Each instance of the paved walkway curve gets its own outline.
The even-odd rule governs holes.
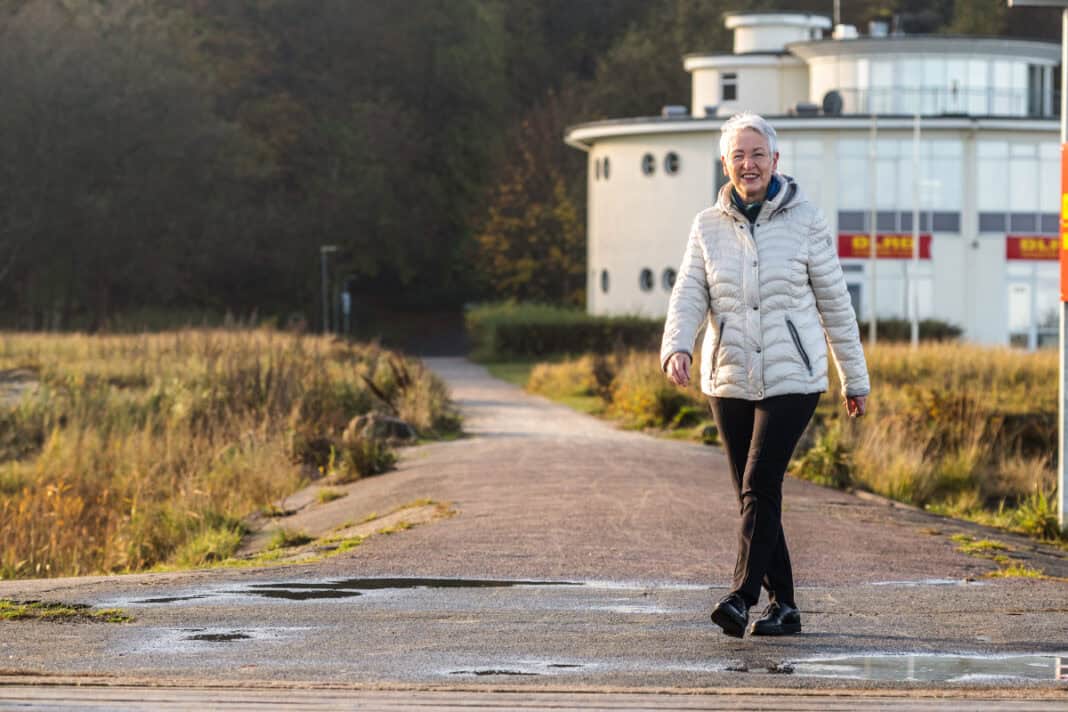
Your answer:
[[[447,380],[464,415],[468,438],[406,450],[395,472],[353,484],[350,496],[321,506],[322,517],[358,519],[424,498],[451,503],[457,515],[371,540],[343,555],[312,565],[250,570],[225,569],[174,574],[0,582],[0,597],[53,599],[126,608],[138,618],[130,625],[57,625],[24,622],[0,624],[0,673],[25,684],[28,674],[88,676],[197,684],[357,684],[472,688],[593,689],[758,687],[836,689],[987,685],[1044,690],[1047,696],[1067,687],[1042,667],[1058,652],[1068,657],[1068,584],[1061,580],[998,580],[981,578],[994,564],[958,553],[948,536],[959,530],[989,536],[983,529],[788,479],[784,489],[784,520],[797,574],[806,634],[781,640],[727,639],[707,619],[708,607],[728,583],[733,565],[738,509],[720,450],[623,431],[490,378],[484,369],[461,359],[429,359],[429,365]],[[964,658],[910,659],[908,671],[878,681],[850,680],[848,669],[806,659],[869,654],[958,654]],[[1041,655],[1033,682],[1002,679],[975,661],[977,655]],[[1063,577],[1068,571],[1064,553],[996,533],[1027,561]],[[457,578],[450,582],[370,581],[382,577]],[[835,677],[803,677],[808,669],[838,670]],[[1031,658],[997,658],[1017,667]]]

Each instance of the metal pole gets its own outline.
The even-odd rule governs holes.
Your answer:
[[[869,345],[875,346],[877,338],[876,283],[877,249],[877,193],[876,189],[877,173],[877,151],[876,147],[877,133],[877,118],[871,105],[872,98],[869,93],[869,108],[873,110],[871,123],[869,156],[870,172],[870,181],[869,190],[871,203],[870,224],[869,289]]]
[[[322,245],[320,250],[321,264],[321,282],[322,304],[322,334],[327,334],[329,330],[329,302],[327,278],[327,250]]]
[[[1059,375],[1059,412],[1058,487],[1058,508],[1059,524],[1062,532],[1068,532],[1068,462],[1066,458],[1066,436],[1068,432],[1066,421],[1068,414],[1068,391],[1065,384],[1065,376],[1068,369],[1068,348],[1066,348],[1066,325],[1068,325],[1068,302],[1061,300],[1059,331],[1060,362]],[[1068,7],[1062,10],[1060,133],[1062,148],[1068,141]],[[1064,208],[1062,204],[1062,244],[1064,239],[1063,234]],[[1060,249],[1064,250],[1063,243]]]
[[[911,268],[908,281],[908,286],[910,298],[911,344],[914,349],[918,347],[919,341],[919,323],[918,316],[919,306],[917,276],[919,272],[919,247],[920,233],[919,229],[920,207],[920,115],[918,111],[914,118],[913,145],[913,204],[912,227],[912,257]]]

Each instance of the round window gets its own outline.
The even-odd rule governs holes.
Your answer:
[[[603,160],[603,167],[602,171],[604,179],[608,180],[609,176],[609,158],[606,156]]]
[[[601,271],[600,279],[601,289],[603,293],[608,293],[609,289],[609,273],[606,269]]]
[[[654,286],[654,276],[651,269],[646,268],[641,270],[639,282],[642,291],[651,291]]]
[[[675,269],[667,268],[663,271],[662,278],[662,286],[667,291],[672,291],[675,282],[677,274]]]
[[[644,175],[653,175],[655,171],[655,158],[652,154],[648,153],[642,157],[641,167]]]
[[[680,161],[678,154],[674,152],[670,152],[665,156],[664,165],[665,172],[670,175],[673,175],[677,173],[679,169]]]

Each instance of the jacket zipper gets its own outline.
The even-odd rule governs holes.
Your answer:
[[[718,371],[718,354],[722,340],[723,331],[725,324],[725,317],[720,319],[718,332],[712,356],[712,369],[714,373]]]
[[[795,326],[788,316],[786,319],[786,324],[790,333],[791,337],[798,352],[811,377],[813,374],[811,363],[809,357],[804,348],[800,339],[799,334]]]

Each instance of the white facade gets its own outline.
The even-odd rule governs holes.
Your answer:
[[[588,151],[588,310],[595,314],[663,315],[693,216],[711,204],[723,178],[719,162],[719,129],[725,116],[744,108],[765,114],[779,133],[780,171],[793,176],[839,234],[840,257],[860,318],[869,317],[871,269],[874,261],[876,309],[880,318],[906,318],[909,259],[861,259],[857,247],[868,243],[872,210],[882,246],[910,240],[914,207],[919,209],[921,245],[929,245],[929,257],[920,261],[917,278],[920,315],[961,325],[968,340],[989,344],[1032,345],[1055,342],[1059,274],[1055,250],[1059,211],[1059,123],[1052,113],[1052,67],[1059,59],[1059,46],[1023,41],[898,37],[813,41],[808,34],[777,52],[768,49],[769,40],[828,28],[810,15],[728,15],[736,28],[736,46],[760,48],[747,54],[685,57],[685,66],[693,76],[693,110],[688,118],[610,120],[570,128],[567,143]],[[831,90],[841,96],[841,115],[813,111]],[[921,112],[920,165],[913,162],[913,111]],[[724,74],[734,86],[723,99]],[[913,198],[915,185],[921,186],[918,206]],[[788,113],[802,101],[801,115]],[[962,100],[966,109],[944,102]],[[873,156],[872,123],[877,129]],[[769,18],[761,24],[745,18]]]

